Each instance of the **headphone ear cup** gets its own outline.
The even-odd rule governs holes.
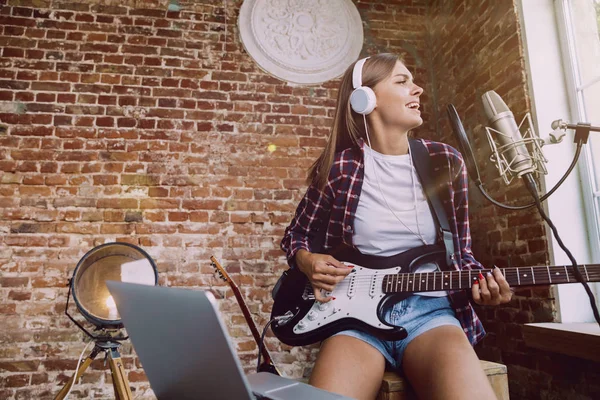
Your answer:
[[[357,113],[363,115],[367,115],[371,113],[374,109],[376,105],[376,97],[374,91],[370,87],[362,86],[355,89],[352,93],[350,97],[350,103],[353,110]]]

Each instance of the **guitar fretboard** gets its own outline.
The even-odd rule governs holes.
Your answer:
[[[409,273],[391,274],[384,276],[382,284],[384,293],[437,291],[442,290],[457,290],[470,288],[479,278],[480,273],[485,276],[491,269],[477,270],[442,271],[422,273]],[[534,267],[504,268],[500,269],[510,286],[524,286],[575,283],[577,282],[572,266],[532,266]],[[590,282],[600,281],[600,264],[578,265],[579,270],[585,281]]]

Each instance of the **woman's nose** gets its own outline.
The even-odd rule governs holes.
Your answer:
[[[423,92],[424,91],[423,88],[415,84],[414,85],[412,92],[414,95],[418,95],[420,96]]]

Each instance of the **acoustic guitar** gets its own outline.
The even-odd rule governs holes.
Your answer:
[[[220,264],[214,256],[209,257],[212,265],[223,280],[228,283],[231,288],[240,307],[246,321],[250,329],[254,339],[261,352],[263,360],[259,366],[258,372],[269,372],[281,376],[281,374],[274,365],[271,357],[265,345],[261,346],[261,340],[259,332],[253,320],[250,312],[245,302],[239,289],[234,281],[230,277],[224,268]]]

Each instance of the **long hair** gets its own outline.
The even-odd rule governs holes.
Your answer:
[[[319,190],[323,190],[327,183],[328,176],[334,160],[336,153],[353,146],[358,147],[358,138],[367,139],[363,120],[363,116],[353,111],[350,104],[350,96],[353,91],[352,78],[355,61],[345,72],[342,78],[339,89],[333,127],[325,147],[322,153],[309,169],[307,184],[315,184]],[[371,57],[363,64],[362,77],[362,85],[372,88],[378,83],[390,76],[397,62],[402,60],[398,55],[387,53],[382,53]]]

